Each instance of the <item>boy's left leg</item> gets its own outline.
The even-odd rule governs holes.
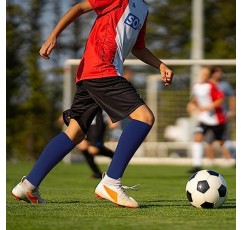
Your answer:
[[[38,191],[38,187],[42,181],[51,170],[69,153],[84,136],[83,132],[75,120],[71,120],[70,124],[67,130],[61,133],[52,139],[47,145],[36,162],[34,166],[30,172],[27,177],[23,177],[20,183],[13,188],[12,193],[14,197],[19,200],[24,200],[31,203],[45,203],[45,200],[42,199]]]

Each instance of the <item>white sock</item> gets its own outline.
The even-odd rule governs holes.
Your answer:
[[[204,147],[202,142],[193,142],[191,148],[192,159],[192,163],[194,167],[201,167],[202,163],[202,159],[204,154]]]
[[[120,180],[117,180],[110,177],[106,174],[103,179],[104,182],[108,184],[114,184],[119,183]]]
[[[24,179],[24,181],[22,183],[23,187],[28,191],[33,191],[35,188],[36,187],[32,184],[26,179]]]

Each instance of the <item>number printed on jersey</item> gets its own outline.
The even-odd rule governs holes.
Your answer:
[[[129,13],[124,22],[126,24],[131,27],[135,30],[137,30],[141,28],[141,26],[139,18],[131,13]]]

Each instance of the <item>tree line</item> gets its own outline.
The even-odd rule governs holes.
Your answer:
[[[70,58],[80,58],[88,35],[85,28],[89,28],[95,17],[94,13],[79,19],[63,32],[59,39],[57,47],[51,56],[51,61],[41,60],[38,53],[40,47],[47,35],[67,9],[79,1],[73,0],[68,2],[61,0],[54,0],[50,2],[45,0],[29,0],[23,1],[7,0],[6,33],[6,58],[7,62],[6,69],[6,120],[7,159],[15,158],[20,159],[36,159],[46,144],[61,128],[57,125],[57,121],[62,112],[62,90],[63,60]],[[150,9],[147,32],[147,45],[159,57],[163,59],[179,59],[190,58],[191,42],[191,1],[173,0],[149,0]],[[213,0],[204,0],[204,14],[205,18],[204,29],[204,52],[205,58],[236,58],[236,16],[235,1]]]

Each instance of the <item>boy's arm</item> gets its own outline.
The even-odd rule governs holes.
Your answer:
[[[74,21],[81,15],[92,10],[93,9],[88,0],[83,2],[81,2],[75,5],[66,12],[52,31],[45,42],[43,44],[41,47],[39,52],[40,56],[44,58],[45,59],[49,59],[49,56],[52,51],[56,45],[57,38],[62,31],[69,25]]]
[[[132,50],[132,54],[139,59],[145,63],[150,65],[160,70],[162,81],[166,84],[164,85],[168,85],[172,83],[172,80],[174,73],[162,62],[149,50],[145,47],[143,48],[133,48]]]

